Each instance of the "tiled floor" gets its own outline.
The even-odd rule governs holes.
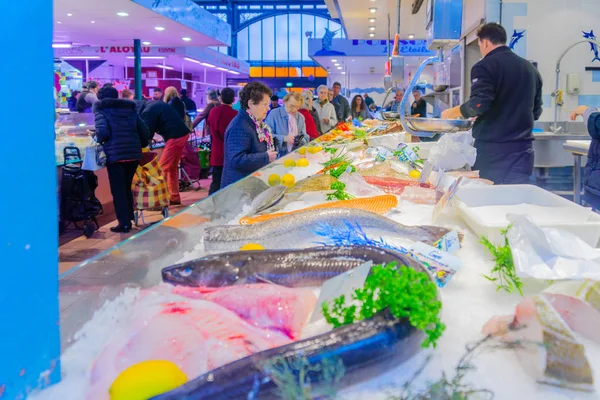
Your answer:
[[[161,212],[157,211],[152,212],[146,211],[144,214],[144,223],[143,226],[140,218],[139,226],[134,226],[132,230],[126,234],[112,233],[109,228],[118,225],[114,214],[106,215],[99,218],[100,229],[94,233],[93,237],[87,238],[82,234],[82,230],[71,227],[63,234],[59,238],[59,275],[78,265],[84,261],[115,245],[133,235],[147,228],[162,219]],[[182,205],[178,206],[169,206],[169,214],[173,215],[190,205],[208,196],[208,190],[211,180],[200,180],[201,189],[197,190],[191,189],[185,192],[181,192]]]

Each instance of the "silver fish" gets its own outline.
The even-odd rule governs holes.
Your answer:
[[[322,242],[325,238],[317,234],[317,230],[336,230],[342,232],[348,229],[349,225],[359,226],[367,235],[377,238],[382,236],[397,237],[432,244],[450,231],[446,228],[431,226],[423,226],[413,227],[400,224],[374,213],[356,209],[331,208],[303,211],[248,226],[235,226],[231,225],[207,227],[204,238],[204,244],[206,252],[223,252],[236,250],[248,243],[257,243],[268,249],[278,249],[301,248],[313,246]]]
[[[255,215],[260,212],[269,208],[274,205],[279,201],[280,201],[286,192],[287,188],[281,185],[277,186],[271,187],[255,197],[250,205],[251,209],[247,215]]]

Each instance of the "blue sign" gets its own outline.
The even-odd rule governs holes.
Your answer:
[[[597,47],[594,43],[590,43],[591,47],[591,50],[594,56],[593,60],[592,58],[592,63],[595,61],[600,61],[598,45]],[[593,30],[589,31],[591,32],[587,32],[583,31],[583,36],[585,39],[596,40],[596,38]]]
[[[387,56],[393,46],[393,41],[385,40],[370,40],[356,39],[352,40],[346,39],[329,39],[327,42],[327,49],[324,48],[321,39],[308,39],[308,49],[311,57],[318,56],[334,55],[355,56],[359,57],[364,56]],[[413,40],[399,40],[399,55],[404,56],[431,56],[436,54],[427,49],[427,41],[423,39],[417,39]]]

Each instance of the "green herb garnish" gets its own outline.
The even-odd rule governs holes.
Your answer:
[[[356,170],[357,169],[348,162],[343,162],[338,166],[334,168],[329,170],[329,174],[337,179],[338,178],[350,167],[351,171],[351,172],[355,172]]]
[[[338,181],[331,184],[330,188],[331,190],[335,190],[335,192],[327,195],[326,198],[327,201],[336,200],[349,200],[354,198],[355,197],[351,195],[344,191],[346,184],[343,183]]]
[[[346,161],[346,160],[345,156],[341,156],[330,159],[329,161],[328,161],[322,164],[323,165],[325,169],[327,169],[331,167]]]
[[[497,291],[503,290],[509,293],[513,293],[516,289],[522,297],[523,295],[522,289],[523,283],[516,273],[510,246],[507,236],[508,230],[510,229],[510,225],[507,229],[501,231],[501,232],[505,242],[504,246],[496,246],[485,237],[481,237],[481,243],[492,255],[495,261],[495,265],[490,275],[483,275],[483,277],[497,284]]]
[[[329,303],[323,303],[322,308],[323,315],[328,323],[332,324],[335,328],[369,318],[378,312],[388,308],[395,318],[407,318],[412,326],[426,333],[426,337],[422,344],[424,348],[431,346],[435,347],[445,328],[439,317],[441,303],[437,298],[437,287],[430,279],[427,273],[418,271],[403,265],[398,268],[396,262],[386,264],[374,266],[366,280],[363,288],[354,291],[352,298],[356,304],[347,305],[345,296],[341,296],[333,300],[331,307]]]
[[[327,153],[334,154],[338,151],[337,150],[336,148],[328,147],[324,147],[324,151]]]
[[[366,138],[367,134],[368,133],[364,130],[363,130],[357,129],[359,130],[355,130],[354,135],[356,139],[362,139]]]

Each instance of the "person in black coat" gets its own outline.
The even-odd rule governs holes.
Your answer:
[[[95,121],[96,139],[103,146],[107,159],[107,168],[110,187],[118,222],[117,226],[110,229],[114,232],[128,232],[131,228],[131,222],[134,216],[133,203],[131,188],[133,178],[142,155],[142,147],[147,146],[150,139],[150,133],[146,125],[137,113],[135,102],[127,100],[118,99],[118,91],[113,87],[104,87],[98,91],[98,102],[94,104],[93,109]]]
[[[73,90],[75,91],[72,91],[71,95],[67,100],[68,107],[70,111],[74,112],[77,111],[77,102],[81,92],[77,90]]]
[[[181,89],[180,91],[181,99],[185,106],[187,112],[190,113],[190,112],[194,114],[197,112],[197,106],[194,100],[187,96],[187,90],[185,89]]]
[[[184,121],[172,106],[160,100],[154,100],[140,105],[139,110],[140,115],[152,134],[157,133],[163,137],[166,142],[164,150],[161,156],[160,163],[166,179],[169,190],[171,204],[176,205],[181,204],[179,192],[178,166],[187,141],[190,130],[186,125]]]
[[[173,107],[177,113],[181,118],[181,119],[185,121],[186,109],[184,104],[182,100],[180,99],[178,91],[175,87],[171,86],[165,89],[164,96],[164,101]]]

